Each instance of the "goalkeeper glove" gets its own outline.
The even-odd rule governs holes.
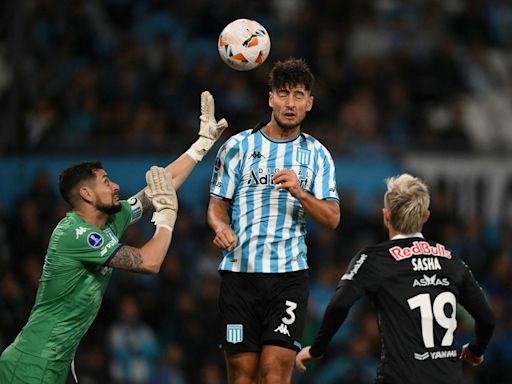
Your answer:
[[[207,90],[201,93],[201,109],[200,122],[199,139],[185,152],[197,162],[201,161],[204,156],[211,148],[215,142],[221,135],[224,130],[228,125],[227,121],[223,118],[218,123],[215,118],[215,105],[213,97]]]
[[[152,219],[152,222],[158,227],[162,226],[172,231],[176,220],[178,208],[178,202],[175,189],[172,180],[172,176],[161,167],[152,166],[146,174],[146,179],[148,187],[145,190],[145,194],[151,201],[155,209]]]

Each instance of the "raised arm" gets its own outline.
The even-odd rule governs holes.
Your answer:
[[[200,123],[199,138],[186,152],[173,162],[166,167],[166,171],[171,173],[174,181],[175,188],[178,189],[188,176],[197,163],[205,156],[222,134],[224,130],[228,125],[227,121],[223,118],[217,122],[215,115],[215,106],[213,97],[207,90],[201,93],[201,108]]]
[[[156,226],[155,232],[152,238],[144,245],[140,248],[128,246],[121,246],[113,255],[106,264],[111,267],[128,270],[136,272],[152,274],[158,273],[161,265],[166,255],[171,242],[174,225],[177,216],[178,204],[176,193],[172,181],[172,177],[163,168],[153,167],[146,174],[148,186],[145,191],[144,197],[144,201],[149,202],[154,206],[155,210],[152,220]]]
[[[174,188],[178,190],[183,183],[188,177],[199,161],[201,161],[221,135],[224,130],[228,125],[227,121],[224,118],[217,122],[215,116],[215,106],[213,97],[207,90],[201,93],[201,108],[199,137],[186,152],[164,168],[172,176]],[[130,199],[136,199],[141,203],[140,207],[145,211],[151,207],[151,202],[145,195],[144,190],[141,190]]]

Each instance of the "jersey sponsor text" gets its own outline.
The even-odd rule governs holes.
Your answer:
[[[368,256],[366,254],[362,254],[359,258],[355,263],[351,271],[347,273],[346,273],[342,276],[341,280],[352,280],[359,270]]]
[[[428,255],[444,257],[451,260],[451,252],[447,250],[442,244],[436,244],[436,246],[431,246],[428,242],[424,241],[414,241],[411,247],[405,247],[395,246],[389,249],[390,254],[398,261],[409,258],[415,255]]]
[[[420,287],[435,286],[449,286],[450,284],[449,280],[447,278],[443,278],[441,279],[436,276],[438,275],[433,274],[435,275],[429,277],[429,276],[425,275],[420,279],[415,279],[413,283],[413,287],[422,286]]]

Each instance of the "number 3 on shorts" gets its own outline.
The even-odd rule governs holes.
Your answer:
[[[292,301],[286,300],[285,304],[287,308],[286,309],[286,313],[290,316],[288,317],[284,317],[281,319],[284,324],[289,325],[293,324],[295,321],[296,317],[294,311],[297,307],[296,303]]]

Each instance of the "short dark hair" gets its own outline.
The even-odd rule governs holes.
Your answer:
[[[61,195],[66,202],[73,206],[71,195],[74,188],[82,182],[95,177],[95,171],[103,169],[101,162],[97,161],[89,162],[87,161],[72,165],[62,171],[59,177],[59,188]]]
[[[306,62],[302,59],[291,58],[284,61],[279,61],[275,64],[270,73],[268,84],[271,90],[285,85],[294,86],[303,84],[306,90],[311,91],[315,82],[315,78]]]

